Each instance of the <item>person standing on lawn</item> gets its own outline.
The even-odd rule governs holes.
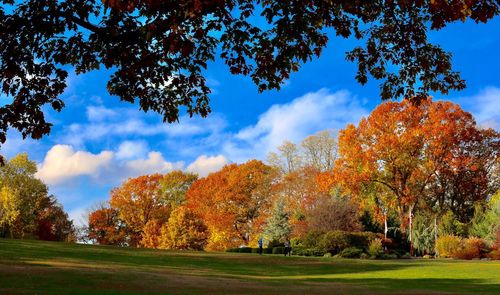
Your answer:
[[[258,241],[259,249],[259,254],[262,255],[263,251],[263,240],[261,236]]]
[[[287,237],[284,244],[285,249],[284,250],[284,255],[287,256],[287,253],[289,257],[291,254],[290,240]]]

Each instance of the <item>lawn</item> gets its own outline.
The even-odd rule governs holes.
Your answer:
[[[230,253],[181,252],[68,244],[63,243],[0,239],[0,294],[135,294],[139,293],[156,294],[380,294],[500,294],[500,261],[409,260],[355,260],[328,258],[282,257],[283,256]]]

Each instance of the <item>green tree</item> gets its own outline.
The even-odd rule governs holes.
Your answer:
[[[37,216],[44,210],[48,203],[48,188],[43,182],[35,177],[37,170],[36,163],[29,160],[28,155],[24,153],[17,155],[11,159],[4,165],[0,167],[0,183],[1,187],[7,187],[12,190],[15,189],[18,201],[19,214],[14,225],[11,229],[13,237],[21,238],[33,235],[37,228]]]
[[[486,240],[490,244],[494,243],[497,237],[497,232],[500,228],[500,191],[498,191],[490,200],[486,206],[476,205],[473,219],[471,221],[471,226],[469,230],[469,235],[482,238]]]
[[[499,1],[455,1],[435,0],[413,1],[323,1],[267,1],[241,0],[237,1],[93,0],[31,0],[25,1],[3,0],[0,9],[0,80],[3,94],[13,97],[13,102],[0,107],[0,143],[5,142],[8,128],[18,129],[24,137],[40,138],[50,132],[51,124],[45,120],[42,108],[47,105],[59,112],[64,106],[61,96],[67,84],[68,68],[73,67],[78,75],[104,67],[113,71],[107,86],[108,91],[123,101],[133,103],[138,98],[141,110],[158,112],[168,122],[178,121],[180,109],[186,109],[189,115],[199,114],[205,116],[210,112],[209,92],[205,76],[208,63],[218,57],[228,66],[231,73],[250,77],[260,90],[277,89],[305,63],[320,55],[329,42],[329,32],[336,36],[345,38],[354,37],[360,44],[347,54],[347,59],[358,63],[357,81],[365,85],[369,76],[382,81],[381,94],[382,99],[405,97],[416,100],[428,97],[428,93],[464,89],[465,83],[452,68],[450,54],[437,45],[429,43],[428,30],[438,30],[453,22],[468,20],[486,22],[499,14]]]
[[[283,198],[279,198],[274,205],[272,212],[268,219],[264,230],[264,234],[265,238],[271,242],[283,241],[291,235],[292,228],[289,222],[289,212],[286,211],[285,206],[285,201]]]

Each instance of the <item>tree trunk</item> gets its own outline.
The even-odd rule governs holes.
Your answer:
[[[412,206],[410,207],[409,208],[409,233],[410,251],[410,255],[413,256],[414,254],[414,252],[412,240],[412,233],[413,217],[412,212],[413,206]]]

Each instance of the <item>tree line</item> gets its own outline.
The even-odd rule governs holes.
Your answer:
[[[245,163],[227,165],[220,170],[202,178],[186,172],[174,171],[164,175],[147,175],[127,180],[119,187],[112,190],[109,202],[89,213],[88,236],[95,243],[128,246],[174,249],[221,250],[242,246],[256,246],[259,238],[263,236],[268,244],[278,244],[288,237],[298,246],[315,235],[338,231],[348,232],[371,231],[379,234],[384,247],[395,241],[421,254],[434,253],[438,236],[479,237],[491,246],[499,242],[500,220],[497,197],[500,184],[499,133],[492,129],[485,129],[477,125],[472,116],[453,103],[428,99],[417,105],[408,101],[383,103],[356,125],[350,124],[336,135],[334,131],[324,131],[308,137],[299,144],[285,142],[269,155],[267,163],[257,160],[250,160]]]

